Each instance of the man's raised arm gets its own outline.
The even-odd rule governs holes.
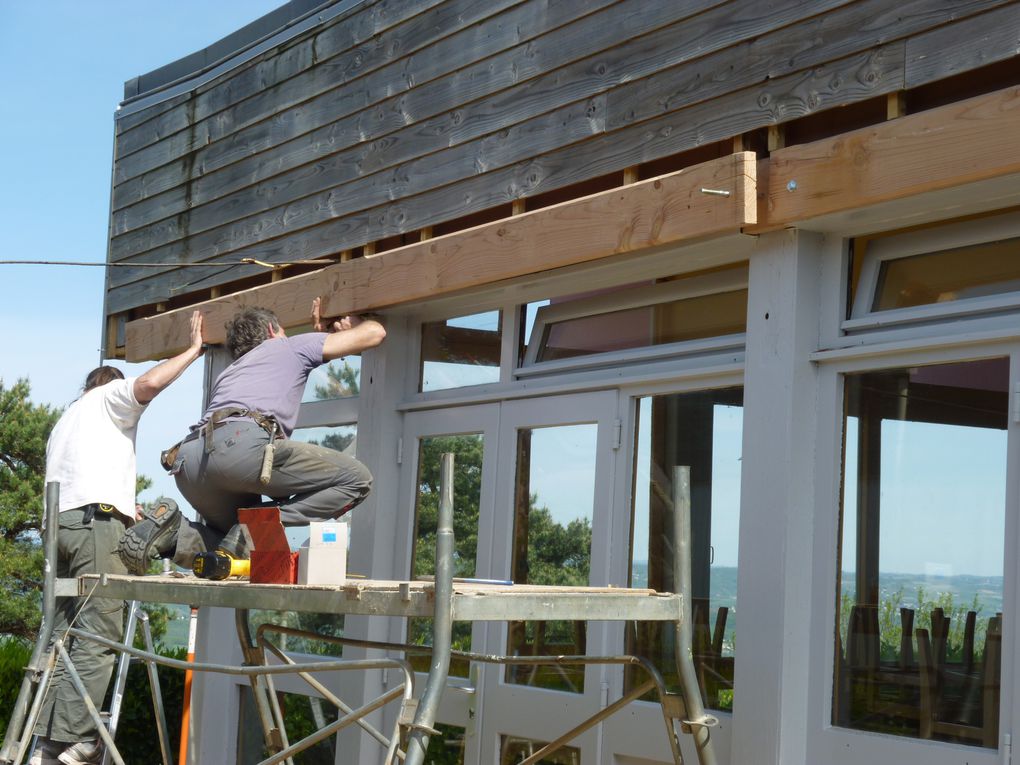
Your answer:
[[[164,389],[180,376],[189,365],[203,354],[203,339],[202,335],[203,321],[201,313],[196,310],[191,317],[191,343],[188,349],[176,356],[166,360],[149,370],[135,380],[133,392],[137,401],[142,404],[146,404],[150,402]]]

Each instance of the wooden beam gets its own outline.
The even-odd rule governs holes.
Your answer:
[[[745,229],[750,234],[796,225],[814,218],[1013,174],[1020,173],[1020,86],[1006,89],[807,144],[777,150],[770,156],[767,185],[758,216],[758,223]]]
[[[203,311],[209,343],[223,342],[223,322],[241,307],[260,305],[273,308],[284,327],[307,323],[312,299],[322,296],[325,316],[376,310],[518,277],[664,245],[734,233],[756,220],[756,157],[746,151],[622,187],[391,250],[372,258],[361,258],[154,317],[128,323],[127,352],[130,361],[168,357],[187,346],[189,315],[197,307]],[[703,189],[726,192],[704,194]]]

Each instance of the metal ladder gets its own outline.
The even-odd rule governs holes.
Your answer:
[[[67,654],[62,636],[53,641],[53,630],[56,614],[57,509],[59,502],[59,484],[50,482],[46,488],[46,508],[43,519],[43,542],[45,555],[43,597],[43,616],[37,641],[26,669],[19,694],[10,718],[0,755],[0,763],[18,765],[33,751],[34,730],[57,661],[65,662],[70,675],[94,720],[105,745],[102,764],[108,765],[111,755],[118,765],[124,764],[112,745],[120,715],[132,656],[121,653],[116,672],[109,712],[100,713],[85,692],[78,675]],[[160,745],[165,762],[169,762],[169,737],[156,666],[147,662],[148,673],[156,719]],[[138,624],[142,623],[142,630],[147,650],[153,653],[153,644],[148,618],[138,601],[130,601],[123,642],[129,645],[133,643]]]

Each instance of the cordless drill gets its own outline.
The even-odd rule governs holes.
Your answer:
[[[200,578],[214,580],[222,580],[232,577],[250,577],[250,560],[235,558],[222,551],[216,551],[199,553],[194,559],[192,568],[195,575]]]

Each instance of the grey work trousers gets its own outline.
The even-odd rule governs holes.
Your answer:
[[[172,471],[181,494],[206,522],[205,526],[182,519],[174,562],[189,568],[196,553],[214,549],[222,537],[238,522],[237,508],[263,506],[262,495],[268,496],[279,509],[283,525],[295,525],[337,518],[361,502],[369,492],[373,480],[367,468],[354,458],[322,446],[286,439],[276,440],[272,474],[268,484],[262,485],[259,480],[268,434],[251,420],[228,420],[214,431],[212,452],[206,453],[204,438],[197,438],[182,444]]]
[[[125,530],[124,522],[115,516],[97,517],[85,526],[83,509],[59,512],[57,577],[73,578],[86,573],[127,574],[126,569],[116,551]],[[62,662],[57,662],[34,734],[59,742],[72,743],[96,740],[98,731]],[[124,600],[84,596],[58,599],[53,638],[63,637],[69,625],[115,641],[122,640]],[[74,666],[97,709],[102,708],[116,658],[115,651],[88,640],[70,638],[64,645]]]

